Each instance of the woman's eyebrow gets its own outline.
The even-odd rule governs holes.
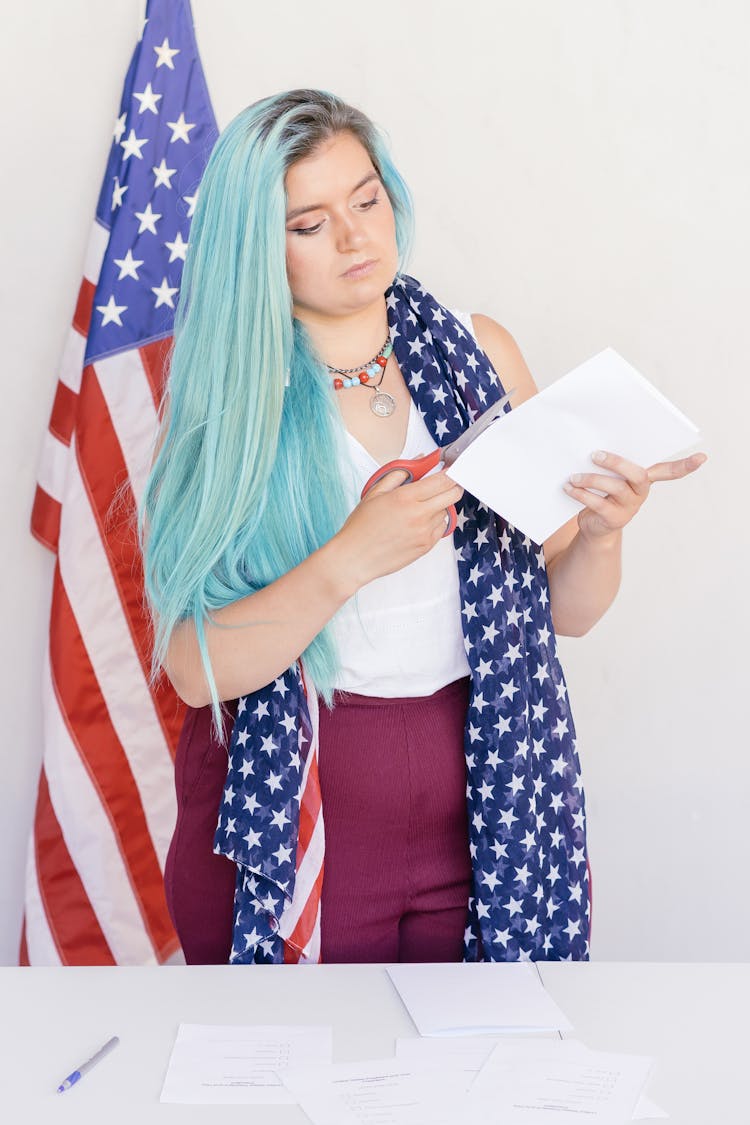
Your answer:
[[[287,222],[308,211],[321,209],[326,205],[321,203],[317,203],[294,209],[287,214],[286,219]],[[374,179],[380,179],[379,174],[374,170],[369,173],[355,185],[350,194],[354,194],[358,190],[367,183]]]

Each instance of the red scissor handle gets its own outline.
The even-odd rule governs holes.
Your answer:
[[[390,473],[399,470],[407,474],[400,484],[404,484],[421,479],[435,467],[439,464],[442,458],[442,449],[438,447],[430,453],[418,458],[410,459],[399,459],[388,462],[376,470],[363,487],[361,494],[361,499],[381,480]],[[446,510],[448,517],[448,525],[443,537],[451,535],[457,526],[457,513],[454,505],[450,505]]]

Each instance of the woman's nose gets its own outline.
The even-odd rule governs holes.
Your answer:
[[[353,215],[347,215],[341,219],[337,227],[337,248],[341,251],[359,247],[363,242],[365,236],[362,222],[359,216]]]

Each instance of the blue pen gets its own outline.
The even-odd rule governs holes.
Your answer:
[[[115,1036],[105,1043],[103,1047],[90,1058],[64,1079],[57,1089],[58,1093],[64,1092],[80,1080],[81,1077],[118,1045],[119,1041],[119,1037]]]

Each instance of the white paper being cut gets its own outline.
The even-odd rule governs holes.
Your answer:
[[[698,441],[699,429],[613,349],[607,348],[490,425],[457,459],[446,472],[455,481],[539,545],[584,506],[563,492],[563,486],[573,473],[603,473],[591,460],[591,454],[599,449],[620,455],[644,467],[673,457]]]

